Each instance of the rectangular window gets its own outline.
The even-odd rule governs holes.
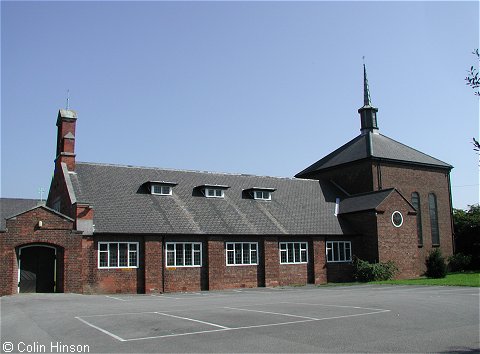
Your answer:
[[[171,186],[157,184],[153,184],[152,186],[151,193],[157,195],[172,195],[172,190]]]
[[[326,250],[327,262],[352,262],[351,242],[349,241],[326,241]]]
[[[204,192],[204,195],[209,198],[224,198],[224,191],[223,189],[211,188],[206,188]]]
[[[307,242],[280,242],[280,264],[286,264],[307,263]]]
[[[176,242],[166,243],[166,267],[201,267],[201,243],[197,242],[188,242],[182,243]]]
[[[98,268],[138,268],[138,242],[98,242]]]
[[[227,242],[226,245],[226,265],[257,265],[257,255],[258,243],[244,242]]]
[[[268,191],[254,191],[254,199],[261,200],[271,200],[271,193]]]
[[[421,246],[423,245],[423,238],[422,225],[421,208],[420,201],[420,197],[419,193],[415,192],[413,192],[411,196],[412,204],[415,209],[416,209],[417,213],[416,221],[417,223],[417,235],[418,245]]]
[[[428,197],[429,197],[429,209],[431,228],[432,245],[438,246],[440,243],[440,238],[439,229],[438,218],[437,199],[435,194],[434,193],[430,193]]]

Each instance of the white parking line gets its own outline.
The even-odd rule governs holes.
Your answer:
[[[247,309],[238,308],[230,307],[224,307],[225,309],[229,309],[241,311],[253,312],[260,313],[269,314],[280,315],[290,317],[301,318],[311,320],[320,320],[317,318],[308,317],[304,316],[300,316],[291,314],[281,313],[266,311],[257,310]]]
[[[121,301],[129,301],[121,298],[120,298],[112,296],[110,296],[106,295],[105,297]]]
[[[171,317],[186,320],[200,323],[205,324],[216,327],[224,329],[230,329],[227,327],[212,323],[194,319],[185,317],[177,316],[169,314],[159,312],[155,312],[156,314]]]
[[[380,311],[358,314],[338,316],[329,317],[314,319],[308,319],[296,321],[282,322],[278,323],[257,325],[237,327],[228,328],[222,329],[201,331],[184,333],[155,336],[136,338],[122,340],[125,341],[139,341],[143,340],[156,339],[171,338],[192,335],[201,334],[205,334],[218,332],[239,330],[248,329],[259,328],[272,327],[286,325],[326,320],[335,319],[363,316],[377,314],[386,312],[390,312],[390,310],[384,310]]]
[[[301,323],[347,318],[371,315],[389,312],[391,310],[381,309],[373,309],[369,308],[352,306],[334,305],[307,303],[303,303],[281,302],[300,305],[321,306],[327,306],[345,308],[351,308],[369,310],[373,310],[373,312],[367,312],[363,313],[328,317],[318,318],[266,311],[231,307],[223,307],[221,308],[237,311],[243,311],[278,315],[282,316],[299,318],[299,321],[290,321],[266,324],[246,326],[236,327],[228,327],[213,323],[186,317],[179,316],[162,312],[142,312],[134,313],[89,315],[81,317],[100,317],[115,316],[133,314],[153,314],[195,322],[219,328],[215,329],[198,331],[183,333],[172,334],[125,339],[110,332],[85,320],[79,316],[75,317],[77,319],[87,325],[98,330],[103,333],[122,342],[131,341],[136,341],[152,339],[168,338],[199,334],[213,333],[217,332],[268,327],[287,325]]]
[[[75,318],[89,326],[102,332],[120,341],[126,341],[126,340],[110,332],[92,324],[85,320],[79,317],[75,317]]]

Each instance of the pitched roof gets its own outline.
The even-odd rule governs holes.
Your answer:
[[[299,173],[294,177],[308,177],[311,173],[363,159],[370,158],[421,165],[451,169],[452,166],[444,162],[394,140],[381,134],[369,132],[358,136],[339,148]]]
[[[339,214],[344,214],[375,209],[396,189],[392,188],[383,190],[377,191],[359,194],[344,199],[340,202],[339,209]]]
[[[6,226],[6,219],[7,219],[18,214],[31,209],[44,203],[39,200],[35,199],[29,199],[7,198],[0,198],[0,230],[5,230]]]
[[[398,193],[405,201],[411,208],[413,212],[415,209],[411,203],[397,190],[394,188],[390,188],[381,190],[358,194],[351,196],[341,200],[339,207],[339,215],[358,212],[362,211],[373,210],[378,210],[378,208],[382,203],[384,201],[394,193]]]
[[[282,234],[340,234],[349,233],[348,226],[343,224],[334,214],[335,208],[335,197],[339,196],[335,188],[330,183],[311,180],[253,176],[190,171],[167,170],[163,169],[77,162],[75,172],[68,173],[73,187],[74,196],[79,203],[87,203],[93,206],[95,233],[153,233],[176,234],[222,234],[226,235],[249,234],[277,235]],[[151,195],[147,189],[148,181],[171,181],[177,183],[171,196]],[[193,187],[211,184],[230,186],[225,192],[225,198],[206,198]],[[249,198],[245,190],[259,185],[268,188],[274,188],[271,201],[262,201]]]

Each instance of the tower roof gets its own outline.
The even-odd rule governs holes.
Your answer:
[[[393,162],[403,163],[448,169],[454,168],[451,165],[433,157],[401,143],[381,134],[370,132],[360,135],[313,164],[304,170],[298,173],[295,177],[300,178],[308,178],[317,172],[338,166],[365,159],[374,159]]]

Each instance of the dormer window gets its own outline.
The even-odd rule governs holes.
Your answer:
[[[215,185],[205,184],[194,188],[201,190],[202,193],[205,197],[210,198],[224,198],[224,191],[229,188],[229,186],[223,185]]]
[[[254,199],[261,200],[271,200],[271,192],[269,191],[265,191],[258,190],[254,191]]]
[[[270,201],[272,198],[272,194],[276,189],[272,188],[262,187],[255,187],[248,189],[244,190],[246,198],[251,198],[257,200]]]
[[[224,196],[224,191],[223,189],[209,188],[205,188],[204,192],[206,197],[213,198],[223,198]]]
[[[171,195],[172,193],[172,187],[168,185],[165,185],[155,184],[153,185],[152,186],[151,193],[157,195]]]
[[[173,182],[159,181],[149,181],[148,183],[148,187],[151,194],[156,195],[160,195],[167,196],[172,195],[172,191],[174,186],[178,184]]]

